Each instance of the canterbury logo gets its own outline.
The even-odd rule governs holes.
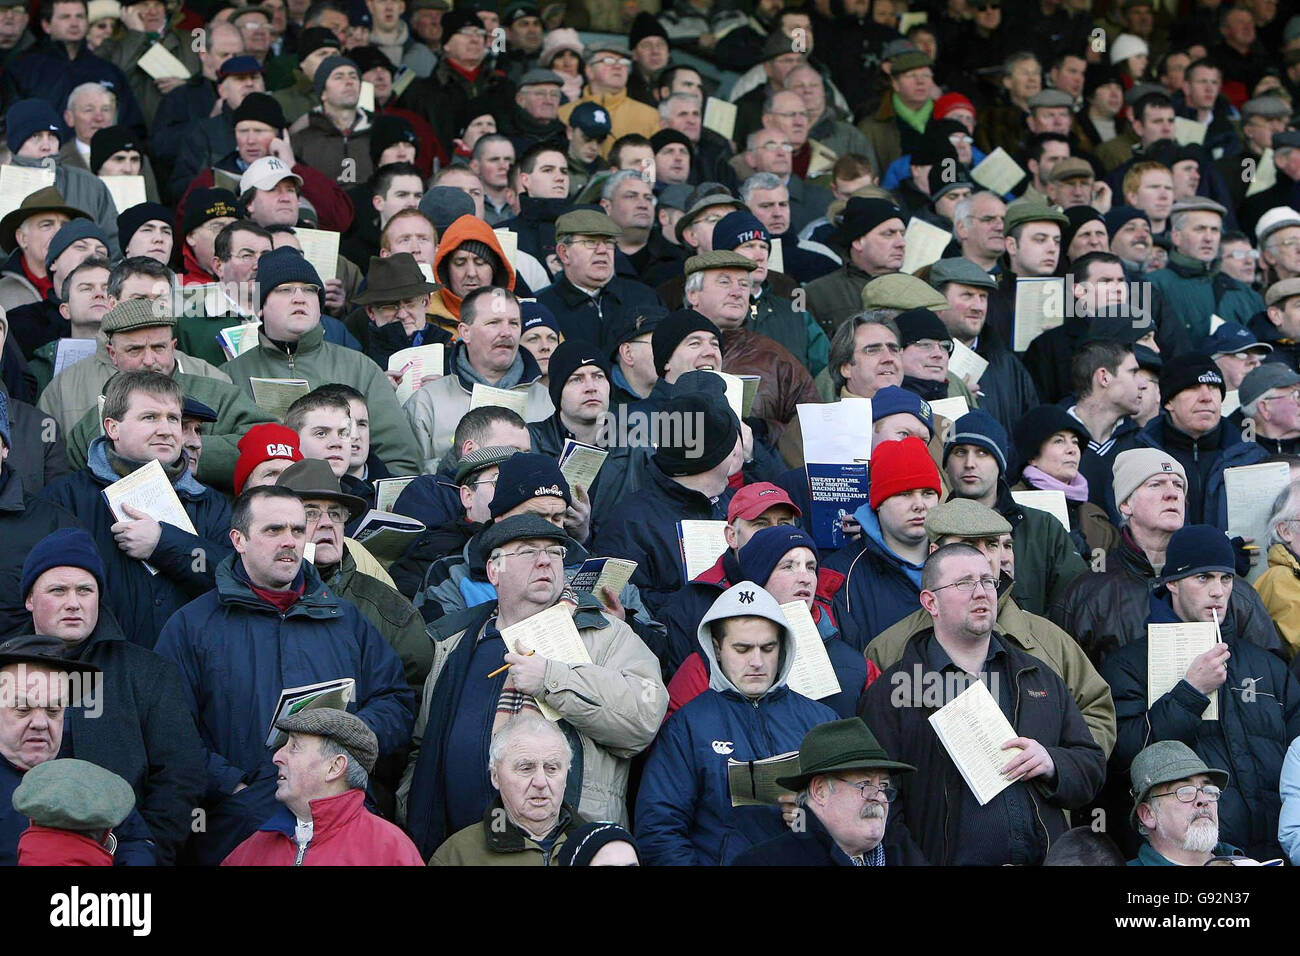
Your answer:
[[[545,495],[563,496],[563,491],[556,485],[555,484],[545,487],[539,487],[534,490],[533,497]]]
[[[1046,699],[1048,695],[1047,691],[1043,690],[1034,690],[1030,689],[1026,691],[1028,696],[1033,699]]]
[[[730,755],[734,750],[734,743],[730,741],[713,740],[712,745],[714,752],[720,755]]]
[[[755,592],[751,591],[741,591],[739,594],[739,604],[753,604],[755,597]]]
[[[270,458],[289,457],[293,457],[293,448],[287,444],[277,443],[268,443],[266,447],[266,455]]]

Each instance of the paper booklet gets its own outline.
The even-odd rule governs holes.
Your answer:
[[[17,209],[25,198],[35,192],[55,185],[55,170],[53,166],[28,167],[9,164],[0,166],[0,219]]]
[[[971,177],[975,182],[1000,196],[1007,195],[1027,174],[1002,147],[998,147],[971,171]]]
[[[216,338],[219,345],[228,360],[232,360],[238,356],[255,349],[259,343],[260,322],[252,322],[226,328],[219,331]]]
[[[953,234],[914,215],[908,223],[905,233],[905,254],[901,269],[902,273],[910,275],[922,268],[931,265],[942,258],[943,252],[953,240]]]
[[[949,370],[950,374],[966,380],[972,385],[978,383],[984,373],[988,369],[989,362],[972,349],[954,338],[953,343],[953,352],[949,360]]]
[[[470,409],[486,406],[493,406],[507,408],[513,411],[526,420],[527,396],[527,391],[502,389],[475,383],[471,393]]]
[[[373,83],[362,80],[360,86],[360,91],[358,103],[358,108],[372,114],[376,112],[376,91]]]
[[[732,807],[747,806],[776,806],[779,802],[778,798],[793,792],[775,783],[777,778],[799,773],[799,751],[793,751],[771,757],[747,761],[729,759],[727,764],[728,780]]]
[[[303,257],[313,266],[323,283],[337,277],[337,268],[339,253],[340,234],[335,231],[295,227],[294,232],[302,248]]]
[[[804,450],[804,461],[830,463],[866,462],[870,460],[872,444],[872,412],[870,399],[853,397],[826,404],[798,404],[797,409]]]
[[[928,718],[945,749],[981,806],[985,805],[1014,782],[1003,775],[1000,770],[1020,752],[1019,748],[1001,749],[1004,744],[1018,735],[983,682],[975,679],[969,687]]]
[[[1032,508],[1052,514],[1061,524],[1068,535],[1070,531],[1070,518],[1066,499],[1063,491],[1057,490],[1036,490],[1013,491],[1012,496],[1014,501],[1023,507]]]
[[[709,97],[706,102],[702,123],[704,127],[713,131],[729,141],[733,140],[738,113],[738,106],[734,103],[714,97]]]
[[[395,503],[407,486],[413,481],[415,476],[407,476],[405,477],[392,477],[374,480],[372,484],[375,489],[376,505],[375,510],[392,513]]]
[[[1223,473],[1226,492],[1228,516],[1228,535],[1254,539],[1254,545],[1262,550],[1267,547],[1269,521],[1275,499],[1290,486],[1290,467],[1285,461],[1226,468]],[[1267,568],[1266,562],[1262,560],[1252,567],[1246,579],[1252,584]]]
[[[242,177],[226,170],[215,167],[211,167],[214,181],[214,188],[225,189],[231,191],[237,196],[241,194],[240,183]]]
[[[969,406],[965,397],[959,395],[952,397],[928,402],[933,415],[944,417],[951,422],[955,422],[969,412]]]
[[[1064,277],[1017,277],[1015,287],[1014,330],[1013,351],[1019,354],[1024,353],[1034,339],[1045,331],[1058,327],[1064,322],[1065,292]]]
[[[722,520],[682,520],[677,523],[680,548],[687,583],[713,566],[727,548],[725,533],[726,522]]]
[[[1187,623],[1153,623],[1147,625],[1148,644],[1147,655],[1148,676],[1147,687],[1147,704],[1148,710],[1183,679],[1193,659],[1212,648],[1219,640],[1218,627],[1212,622],[1191,622]],[[1209,694],[1210,703],[1202,714],[1202,720],[1217,720],[1219,715],[1218,706],[1219,691]]]
[[[1174,138],[1181,147],[1194,144],[1198,145],[1203,144],[1207,130],[1205,124],[1189,118],[1181,117],[1175,117],[1174,124]]]
[[[811,508],[805,515],[806,527],[820,549],[834,550],[848,544],[841,519],[853,515],[863,505],[869,503],[869,466],[866,462],[832,463],[807,462],[804,467],[808,484]]]
[[[841,688],[816,624],[813,620],[808,607],[802,600],[781,605],[781,609],[794,636],[795,652],[794,662],[787,678],[787,685],[796,692],[811,699],[818,700],[840,693]]]
[[[63,338],[58,340],[53,374],[56,378],[61,372],[87,358],[93,356],[99,344],[95,338],[85,339]]]
[[[609,586],[617,595],[626,586],[637,566],[637,562],[618,558],[589,558],[570,575],[569,584],[574,590],[588,592],[599,598],[604,588]]]
[[[116,209],[119,213],[140,204],[148,202],[145,181],[143,175],[120,175],[118,176],[99,176],[111,195]]]
[[[191,71],[173,54],[160,43],[155,41],[135,63],[154,80],[168,78],[189,79],[192,75]]]
[[[599,471],[609,454],[607,450],[571,439],[566,440],[558,460],[559,467],[571,489],[576,485],[581,485],[585,491],[589,491]]]
[[[425,525],[416,519],[403,515],[372,509],[363,517],[351,537],[363,545],[382,563],[388,564],[401,556],[417,534],[425,530]]]
[[[715,370],[711,373],[717,375],[725,382],[725,394],[729,405],[738,418],[743,419],[751,415],[761,377],[757,375],[739,375]]]
[[[251,377],[249,381],[254,401],[262,410],[282,421],[289,407],[299,398],[308,394],[311,390],[309,381],[300,379],[261,378]]]
[[[1247,198],[1272,188],[1276,184],[1277,178],[1277,171],[1273,161],[1273,151],[1270,147],[1265,149],[1258,160],[1253,164],[1253,171],[1246,192]],[[1242,163],[1242,173],[1245,174],[1252,169],[1243,158]]]
[[[570,606],[565,603],[557,603],[548,609],[501,629],[500,634],[508,650],[515,653],[531,651],[548,659],[571,664],[591,663],[591,657],[574,623]],[[563,716],[550,706],[537,699],[538,708],[548,720],[557,721]]]
[[[419,389],[422,378],[427,375],[443,375],[445,370],[444,346],[439,343],[406,348],[398,351],[390,356],[387,370],[393,372],[403,371],[403,379],[396,389],[396,397],[399,404],[403,404]]]
[[[1240,402],[1238,390],[1233,389],[1226,392],[1221,404],[1221,417],[1229,417],[1240,408]]]
[[[125,510],[126,505],[146,513],[160,523],[167,523],[192,535],[198,534],[159,462],[152,460],[125,477],[104,488],[102,494],[116,521],[132,520]],[[146,562],[142,562],[151,575],[158,571]]]
[[[770,238],[770,247],[767,265],[769,272],[785,272],[785,267],[783,253],[783,249],[782,238],[778,236]]]
[[[516,262],[518,254],[518,234],[510,229],[496,228],[494,232],[505,257],[512,265]]]
[[[287,733],[276,728],[275,724],[286,717],[303,711],[324,708],[346,710],[348,704],[355,699],[355,679],[348,677],[282,690],[266,738],[266,746],[277,749],[287,740]]]

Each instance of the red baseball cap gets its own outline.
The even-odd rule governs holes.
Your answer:
[[[935,100],[932,112],[934,119],[941,119],[947,116],[953,109],[964,109],[975,115],[977,112],[971,100],[960,93],[948,93]]]
[[[256,467],[265,461],[279,459],[295,462],[304,459],[299,447],[299,437],[296,431],[277,423],[263,423],[250,428],[237,444],[240,454],[234,470],[233,485],[236,495],[241,494],[248,478]]]
[[[791,508],[797,518],[802,516],[801,510],[790,498],[786,491],[769,482],[759,482],[746,485],[736,492],[729,505],[727,521],[731,522],[738,518],[752,521],[774,506],[782,505]]]

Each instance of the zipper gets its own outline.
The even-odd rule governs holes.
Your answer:
[[[1052,841],[1048,829],[1043,821],[1037,799],[1032,786],[1026,783],[1026,790],[1030,798],[1036,820],[1044,835],[1047,845],[1045,852],[1050,849]],[[1019,710],[1021,697],[1020,692],[1020,680],[1022,675],[1032,668],[1023,668],[1017,671],[1014,678],[1015,700],[1013,707],[1013,728],[1019,737],[1021,735],[1019,725]]]
[[[295,859],[293,865],[296,866],[301,866],[306,852],[310,844],[310,840],[307,844],[297,844]]]

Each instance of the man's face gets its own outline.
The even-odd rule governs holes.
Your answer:
[[[604,139],[590,138],[579,128],[575,125],[568,128],[568,136],[570,147],[570,156],[585,164],[594,163],[599,155]]]
[[[230,58],[242,52],[244,48],[242,36],[234,30],[218,29],[208,31],[206,49],[200,51],[199,56],[204,76],[215,81],[218,69]]]
[[[622,54],[611,51],[596,52],[587,64],[586,71],[590,87],[600,92],[617,92],[626,88],[631,60]]]
[[[962,245],[970,244],[972,254],[982,256],[998,256],[1005,250],[1004,226],[1005,204],[999,198],[988,192],[982,192],[975,195],[972,203],[971,218],[962,228],[966,237]]]
[[[689,292],[686,297],[692,308],[709,318],[724,332],[736,329],[742,326],[748,313],[751,279],[750,273],[746,270],[736,269],[712,269],[703,273],[703,285],[698,291]]]
[[[565,791],[570,762],[566,745],[558,734],[517,733],[510,741],[500,759],[492,765],[490,774],[493,785],[497,788],[509,819],[531,832],[540,834],[551,829],[559,814]]]
[[[1091,205],[1094,180],[1089,176],[1076,176],[1062,182],[1052,182],[1047,184],[1048,188],[1047,193],[1049,200],[1064,209],[1068,209],[1076,206]]]
[[[1199,791],[1194,801],[1184,804],[1173,793],[1182,786],[1204,787],[1215,783],[1209,775],[1198,774],[1188,778],[1155,786],[1137,810],[1139,819],[1151,834],[1148,838],[1165,846],[1191,852],[1210,853],[1219,842],[1218,803],[1210,801]]]
[[[124,277],[120,294],[116,301],[120,302],[136,299],[148,299],[155,300],[169,297],[171,293],[171,286],[167,280],[139,273],[131,273]]]
[[[764,62],[764,68],[769,80],[769,86],[773,89],[779,89],[783,86],[785,79],[792,70],[807,63],[806,57],[803,53],[789,52]]]
[[[67,318],[77,324],[98,326],[103,316],[110,309],[108,291],[109,271],[101,268],[87,268],[79,271],[73,279],[69,291]]]
[[[1105,224],[1095,219],[1084,224],[1075,234],[1067,251],[1067,257],[1071,262],[1090,252],[1099,251],[1104,252],[1109,250],[1109,244]],[[1124,280],[1122,265],[1115,264],[1107,268],[1118,270],[1120,281]]]
[[[1234,574],[1210,571],[1196,574],[1165,584],[1169,591],[1173,608],[1180,620],[1187,622],[1214,622],[1216,613],[1219,621],[1223,621],[1234,584]]]
[[[307,331],[319,325],[321,313],[319,287],[311,283],[301,282],[287,282],[274,287],[268,295],[262,311],[264,330],[268,336],[281,341],[296,341]]]
[[[1147,478],[1118,508],[1121,515],[1127,518],[1136,526],[1147,531],[1158,531],[1170,534],[1183,526],[1185,515],[1186,483],[1180,476],[1172,473],[1160,473]]]
[[[273,762],[277,769],[275,798],[278,802],[299,812],[308,807],[311,800],[316,799],[326,793],[327,776],[338,755],[326,757],[321,748],[324,738],[314,735],[302,733],[289,733],[287,741],[273,756]]]
[[[118,371],[136,371],[143,370],[156,371],[170,376],[175,368],[173,329],[169,326],[157,326],[114,333],[107,346],[108,357]]]
[[[1069,133],[1072,120],[1072,111],[1067,107],[1038,107],[1031,111],[1028,124],[1031,131],[1037,133],[1056,133],[1065,135]]]
[[[1013,99],[1026,100],[1041,91],[1042,84],[1041,75],[1041,65],[1035,60],[1022,60],[1015,65],[1003,81]]]
[[[107,257],[107,247],[97,239],[87,237],[78,239],[69,245],[51,264],[50,273],[55,282],[55,289],[60,287],[63,279],[79,264],[92,257]]]
[[[50,130],[39,130],[22,143],[16,155],[21,158],[32,159],[41,159],[56,154],[60,147],[58,135]]]
[[[799,94],[793,91],[784,91],[774,95],[770,112],[763,114],[763,122],[781,130],[795,149],[799,149],[807,142],[810,124],[807,108]]]
[[[725,535],[728,545],[732,550],[737,551],[744,547],[757,532],[765,528],[781,526],[793,526],[797,524],[798,517],[789,505],[779,504],[771,507],[752,519],[737,517],[728,523],[725,529]]]
[[[465,344],[470,361],[474,368],[499,376],[509,369],[517,354],[521,332],[520,312],[517,303],[494,299],[490,304],[478,302],[479,308],[471,324],[460,323],[458,327],[460,335]]]
[[[743,256],[756,264],[757,268],[749,273],[751,291],[763,283],[768,273],[768,260],[770,253],[769,243],[761,239],[752,239],[736,247],[735,252]]]
[[[995,492],[999,476],[998,460],[983,446],[971,444],[962,444],[954,447],[947,459],[945,467],[954,496],[980,500]]]
[[[321,498],[303,500],[304,510],[307,521],[306,540],[315,544],[314,565],[328,567],[341,562],[343,555],[343,535],[348,516],[347,508],[335,500]]]
[[[448,259],[449,271],[449,283],[453,293],[463,298],[477,288],[490,285],[492,280],[492,263],[471,252],[458,248]]]
[[[700,103],[697,97],[693,100],[682,98],[671,100],[669,106],[670,112],[666,121],[667,127],[683,134],[693,143],[698,143],[701,135],[702,125],[702,116]]]
[[[240,17],[237,24],[244,38],[245,44],[245,52],[261,60],[269,50],[272,40],[270,20],[259,11],[255,13],[247,13]]]
[[[196,260],[201,264],[210,263],[213,255],[213,247],[216,234],[227,225],[235,220],[231,217],[218,217],[204,223],[189,232],[184,240],[193,249]]]
[[[257,189],[253,191],[253,197],[248,203],[248,211],[251,218],[264,227],[271,225],[296,225],[299,213],[299,188],[296,180],[286,177],[268,189]]]
[[[489,581],[497,587],[500,607],[519,609],[524,617],[551,606],[559,595],[564,585],[563,559],[548,553],[548,549],[556,549],[558,542],[551,539],[525,539],[510,542],[503,546],[496,558],[489,560],[487,567]],[[551,523],[562,524],[565,508],[563,500],[547,496],[544,500],[553,507]],[[525,503],[507,514],[513,515],[532,511]]]
[[[1135,218],[1124,224],[1111,239],[1110,248],[1113,253],[1127,261],[1142,264],[1146,262],[1151,252],[1151,229],[1149,221],[1142,218]]]
[[[934,208],[937,214],[950,221],[958,203],[972,195],[970,188],[962,186],[951,189],[934,201]]]
[[[857,397],[872,398],[877,390],[888,385],[901,385],[903,376],[901,360],[901,349],[896,336],[887,326],[872,323],[860,325],[855,329],[853,358],[839,369],[849,391]]]
[[[231,540],[252,582],[260,587],[276,590],[284,590],[292,584],[298,573],[306,537],[306,521],[304,508],[300,500],[278,497],[258,500],[252,504],[247,537],[237,529],[231,530]]]
[[[885,416],[874,421],[872,429],[872,445],[873,451],[881,442],[902,440],[909,437],[915,437],[928,443],[931,435],[925,424],[913,414],[904,412]]]
[[[1027,222],[1021,227],[1018,238],[1007,237],[1006,244],[1015,274],[1027,276],[1049,276],[1055,271],[1060,251],[1061,228],[1056,222]]]
[[[194,418],[182,417],[182,449],[187,460],[191,474],[197,474],[202,453],[202,446],[201,421]]]
[[[1261,152],[1271,146],[1271,139],[1274,134],[1285,131],[1287,121],[1285,117],[1268,118],[1260,116],[1251,116],[1243,125],[1242,129],[1245,136],[1255,147],[1257,152]]]
[[[799,95],[803,103],[807,116],[814,121],[822,116],[826,108],[825,86],[819,74],[813,68],[801,67],[786,77],[786,88]]]
[[[531,85],[520,89],[515,100],[524,111],[537,120],[548,121],[557,118],[561,97],[561,88],[553,83]]]
[[[570,281],[585,288],[595,288],[605,285],[613,276],[616,245],[613,237],[596,235],[573,236],[566,242],[557,247],[557,255]]]
[[[633,58],[641,72],[649,77],[655,75],[667,65],[670,54],[669,44],[664,38],[656,36],[648,36],[639,41],[632,51]]]
[[[327,105],[338,108],[354,108],[358,104],[360,93],[360,76],[356,68],[348,66],[340,66],[333,69],[325,84],[321,99]]]
[[[116,97],[103,88],[84,92],[78,96],[75,109],[69,108],[64,111],[64,120],[67,125],[71,126],[77,139],[84,143],[89,143],[95,132],[114,125],[116,118]]]
[[[1127,285],[1122,266],[1118,263],[1092,263],[1087,272],[1088,279],[1075,282],[1072,292],[1075,297],[1077,315],[1092,316],[1118,313],[1118,308],[1127,302]]]
[[[498,466],[492,465],[467,477],[464,484],[460,486],[460,499],[466,513],[467,520],[473,523],[484,523],[491,520],[490,506],[494,497],[495,485],[499,472]]]
[[[471,67],[476,67],[482,62],[486,54],[486,30],[480,25],[467,25],[453,35],[442,39],[443,49],[451,59]]]
[[[1183,389],[1169,401],[1165,405],[1173,424],[1180,430],[1194,437],[1199,437],[1208,433],[1219,423],[1221,412],[1222,394],[1216,386],[1199,383],[1196,387]]]
[[[609,405],[610,383],[604,372],[596,366],[583,366],[572,374],[564,385],[561,395],[560,411],[566,418],[588,425],[595,424],[607,410]]]
[[[404,0],[366,0],[366,5],[371,14],[373,23],[375,28],[385,32],[390,32],[396,29],[398,21],[406,6]]]
[[[272,242],[269,238],[244,231],[235,231],[231,237],[231,258],[226,263],[214,258],[214,271],[223,282],[230,284],[250,282],[256,280],[259,258],[263,254],[272,250]]]
[[[704,369],[720,370],[722,366],[721,349],[716,336],[707,331],[696,331],[687,336],[674,350],[665,366],[664,379],[671,384],[675,383],[680,375],[687,371]]]
[[[544,152],[537,156],[531,173],[519,172],[521,188],[527,195],[537,198],[567,198],[569,187],[569,176],[566,157],[559,150]]]
[[[926,541],[927,535],[923,524],[929,510],[940,501],[938,494],[930,488],[919,488],[896,494],[882,501],[876,511],[882,531],[887,537],[906,546],[915,546]]]
[[[1262,364],[1262,355],[1258,350],[1226,354],[1215,357],[1214,362],[1225,378],[1225,387],[1229,390],[1237,389],[1245,375]]]
[[[147,256],[165,265],[170,259],[173,248],[173,228],[171,224],[160,220],[150,220],[139,227],[132,237],[125,252],[125,257],[138,256]]]
[[[315,409],[307,413],[298,432],[300,450],[305,458],[324,460],[329,464],[336,477],[343,477],[349,466],[352,425],[350,415],[340,408],[328,407]]]
[[[29,21],[28,11],[23,7],[17,6],[0,9],[0,49],[9,50],[16,44],[26,29]]]
[[[85,37],[88,26],[87,8],[82,2],[54,3],[51,20],[41,19],[41,26],[54,42],[78,43]]]
[[[508,175],[510,167],[515,161],[515,151],[512,143],[505,139],[491,141],[483,146],[479,158],[472,161],[473,168],[478,174],[484,185],[494,190],[504,189],[508,184]],[[551,89],[549,86],[527,88],[530,89]]]
[[[1117,115],[1123,107],[1123,87],[1117,83],[1107,83],[1097,88],[1091,101],[1091,110],[1104,119],[1110,119]]]
[[[902,352],[903,375],[929,381],[946,381],[947,377],[950,352],[952,345],[951,340],[939,340],[929,338],[908,344]]]
[[[968,344],[980,334],[987,315],[988,297],[988,289],[957,283],[949,283],[945,288],[944,293],[949,306],[938,314],[952,336]]]
[[[810,806],[838,844],[869,851],[883,840],[889,807],[881,791],[892,786],[888,771],[866,770],[850,770],[815,778],[811,783],[810,791],[814,796]]]
[[[1183,89],[1187,104],[1198,110],[1208,110],[1213,108],[1222,86],[1222,76],[1217,68],[1201,66],[1186,76]]]
[[[268,124],[253,120],[243,120],[235,125],[235,137],[240,159],[250,164],[256,160],[270,154],[270,146],[277,135],[277,130]]]
[[[1051,70],[1050,74],[1054,87],[1068,93],[1076,99],[1082,95],[1086,70],[1086,60],[1080,57],[1070,56],[1065,58],[1060,65]]]
[[[642,146],[633,146],[620,148],[617,169],[622,170],[633,170],[646,175],[651,174],[655,167],[655,155],[652,147],[648,145]]]
[[[340,47],[322,47],[313,52],[299,62],[299,67],[306,77],[314,80],[314,74],[322,63],[331,56],[340,54]],[[322,28],[325,24],[319,24]]]
[[[752,699],[760,698],[769,690],[778,677],[781,646],[781,637],[776,623],[764,618],[746,616],[728,619],[716,626],[723,635],[720,639],[715,637],[713,643],[719,666],[728,680],[743,694]]]
[[[427,44],[439,43],[442,33],[441,26],[442,10],[428,9],[421,9],[412,13],[410,19],[411,30],[419,40]]]
[[[708,252],[713,251],[712,236],[716,224],[734,209],[731,205],[708,206],[701,211],[690,225],[683,228],[682,233],[688,247],[692,247],[701,252]]]
[[[131,461],[144,462],[156,460],[165,465],[175,462],[181,452],[181,406],[174,399],[142,391],[137,391],[131,394],[127,411],[121,421],[105,418],[104,429],[116,452]]]
[[[991,576],[990,566],[986,557],[970,555],[949,556],[943,563],[939,587],[927,593],[933,597],[932,613],[937,626],[942,626],[947,633],[970,639],[979,639],[990,633],[995,618],[996,590],[977,583],[973,591],[967,592],[957,587],[945,586],[964,581],[980,582]]]
[[[1175,200],[1184,199],[1191,199],[1196,196],[1201,177],[1198,164],[1195,160],[1187,159],[1176,163],[1172,169],[1173,192]]]
[[[1156,106],[1147,106],[1142,120],[1134,119],[1133,124],[1134,130],[1140,136],[1143,147],[1147,147],[1158,140],[1167,139],[1174,139],[1174,128],[1175,112],[1172,107]]]
[[[783,131],[773,128],[765,128],[756,135],[753,146],[747,154],[747,159],[757,171],[770,173],[783,177],[788,176],[792,170],[792,146],[789,138]]]
[[[70,644],[78,643],[90,635],[97,625],[99,596],[98,583],[91,573],[80,567],[63,566],[50,569],[38,577],[25,601],[25,607],[32,614],[34,630],[38,634],[58,638]]]
[[[700,74],[690,68],[678,70],[674,75],[672,82],[667,88],[666,96],[678,93],[688,93],[703,99],[703,83]]]
[[[752,192],[748,205],[754,214],[772,236],[779,236],[788,231],[790,224],[790,205],[788,188],[783,185],[774,189],[765,190],[759,189]]]
[[[852,260],[859,268],[871,275],[879,275],[898,271],[901,267],[905,253],[905,228],[902,219],[894,218],[885,221],[854,241],[851,246]]]
[[[1176,249],[1185,255],[1208,264],[1218,257],[1222,230],[1222,220],[1218,213],[1206,211],[1195,211],[1184,214],[1180,228],[1171,230],[1171,239]]]
[[[245,490],[255,487],[275,484],[278,478],[293,462],[287,459],[271,459],[258,464],[250,473],[245,483]]]
[[[929,66],[910,70],[891,80],[894,90],[905,105],[913,109],[918,108],[928,100],[933,87],[933,71]]]
[[[655,179],[668,184],[684,184],[689,180],[691,156],[689,149],[680,143],[668,143],[655,154]]]
[[[1300,274],[1300,226],[1289,226],[1277,230],[1269,236],[1262,252],[1262,257],[1286,278],[1294,277]]]
[[[1249,47],[1256,41],[1256,31],[1253,15],[1247,10],[1241,9],[1232,11],[1226,15],[1222,25],[1222,33],[1229,44],[1242,49]]]
[[[229,75],[218,82],[218,92],[221,99],[229,105],[232,110],[237,109],[250,92],[265,92],[264,77],[259,73]]]
[[[655,201],[650,185],[643,180],[630,177],[618,185],[610,199],[601,203],[607,213],[621,229],[647,230],[653,226],[654,220]]]
[[[410,252],[417,262],[432,266],[436,252],[435,232],[431,223],[423,216],[404,216],[389,223],[386,229],[387,250],[381,249],[381,255],[389,255],[399,252]]]
[[[51,240],[61,227],[69,221],[68,216],[60,212],[40,212],[25,219],[14,233],[17,246],[22,249],[25,257],[29,262],[38,263],[43,273],[45,257]]]
[[[539,51],[543,43],[544,27],[542,20],[535,16],[526,16],[516,19],[507,29],[508,41],[511,48],[531,54]]]
[[[1269,319],[1286,338],[1300,338],[1300,296],[1292,296],[1268,307],[1267,312]]]
[[[1144,393],[1147,388],[1147,381],[1139,372],[1138,361],[1134,355],[1128,353],[1119,365],[1107,391],[1107,395],[1114,407],[1126,415],[1133,416],[1140,412],[1143,404]]]
[[[375,197],[375,204],[380,216],[381,225],[387,224],[388,220],[396,213],[404,209],[417,208],[423,193],[423,185],[419,176],[397,176],[392,179],[387,193],[380,197]]]
[[[68,703],[62,692],[58,675],[38,665],[29,664],[23,665],[13,664],[0,669],[5,685],[13,690],[0,708],[0,755],[20,771],[26,771],[57,756],[62,740],[65,707]]]

